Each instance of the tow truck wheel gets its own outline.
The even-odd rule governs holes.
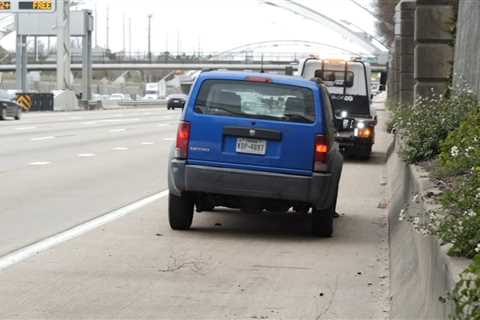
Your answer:
[[[191,228],[193,218],[194,210],[194,201],[192,197],[188,194],[185,193],[180,196],[176,196],[172,194],[169,195],[169,205],[168,209],[169,213],[169,221],[170,225],[173,230],[187,230]]]
[[[372,152],[372,145],[367,145],[359,147],[358,154],[359,158],[363,160],[369,160],[371,156]]]

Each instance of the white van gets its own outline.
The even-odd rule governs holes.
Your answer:
[[[375,138],[375,127],[377,123],[376,111],[372,109],[371,74],[371,70],[368,64],[358,60],[347,61],[343,60],[308,58],[300,63],[299,68],[299,75],[306,79],[319,81],[328,88],[336,117],[337,139],[343,151],[365,158],[370,157]]]

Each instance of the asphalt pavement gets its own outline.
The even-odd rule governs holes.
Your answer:
[[[385,161],[391,139],[383,130],[385,115],[380,109],[380,125],[371,161],[346,160],[338,203],[341,218],[337,219],[335,235],[330,239],[311,238],[309,231],[310,216],[306,215],[270,214],[251,215],[220,208],[214,212],[195,214],[192,231],[176,233],[168,228],[166,187],[166,159],[169,146],[175,134],[177,112],[151,109],[27,115],[22,122],[0,122],[0,256],[154,194],[158,195],[156,200],[112,222],[0,271],[0,319],[387,319],[389,309],[389,289],[387,205]]]

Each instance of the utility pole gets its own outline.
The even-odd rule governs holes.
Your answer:
[[[107,7],[106,12],[106,50],[109,50],[109,33],[110,29],[109,20],[109,7]]]
[[[176,49],[177,53],[177,56],[181,55],[180,54],[180,32],[177,28],[177,51]]]
[[[129,54],[131,57],[132,53],[132,21],[130,17],[129,20],[129,32],[128,30],[129,34],[128,38],[129,40]]]
[[[94,16],[95,26],[94,30],[95,34],[95,48],[98,48],[98,25],[100,20],[98,16],[98,11],[97,4],[95,4],[95,9]]]
[[[123,35],[123,48],[122,46],[124,57],[126,54],[126,25],[125,12],[123,15],[123,29],[122,27]]]
[[[148,60],[151,64],[152,60],[151,43],[151,24],[152,14],[149,14],[148,17]]]

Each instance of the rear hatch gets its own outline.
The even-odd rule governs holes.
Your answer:
[[[317,129],[322,126],[317,119],[315,107],[319,102],[313,90],[308,88],[273,83],[267,78],[248,78],[248,81],[236,80],[206,80],[202,83],[193,108],[189,108],[186,120],[192,123],[191,130],[188,164],[202,165],[302,175],[311,175],[313,166],[315,135],[324,133]]]

